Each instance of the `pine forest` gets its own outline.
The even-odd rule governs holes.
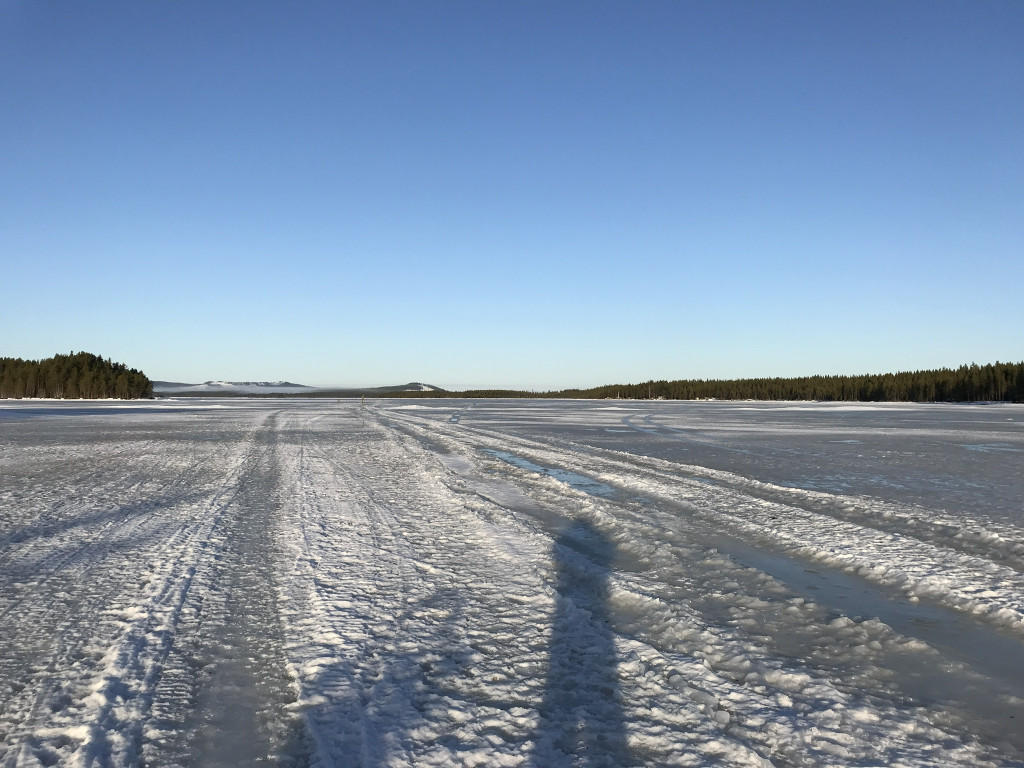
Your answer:
[[[0,398],[17,398],[98,399],[107,398],[126,399],[149,398],[153,396],[152,382],[140,371],[87,352],[65,354],[59,354],[44,360],[25,360],[18,358],[0,358]]]

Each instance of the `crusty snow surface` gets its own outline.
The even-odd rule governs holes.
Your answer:
[[[0,402],[0,766],[75,766],[996,766],[1024,766],[1024,407],[505,401],[169,401],[145,403]]]

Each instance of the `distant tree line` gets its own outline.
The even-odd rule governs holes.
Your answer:
[[[651,381],[635,384],[615,384],[586,389],[570,389],[540,393],[511,390],[472,390],[461,392],[402,392],[388,395],[394,397],[546,398],[603,398],[691,400],[696,399],[736,400],[740,399],[769,400],[960,402],[983,401],[1024,402],[1024,363],[996,363],[983,365],[972,364],[953,369],[945,368],[934,370],[849,376],[815,376],[792,378],[759,378],[728,380],[701,380]]]
[[[47,359],[35,361],[16,358],[0,358],[0,398],[110,398],[125,399],[148,398],[153,396],[152,382],[140,371],[87,352],[72,353],[65,355],[59,354]]]

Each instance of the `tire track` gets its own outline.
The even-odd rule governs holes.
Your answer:
[[[373,488],[358,468],[364,457],[346,455],[356,441],[337,438],[337,430],[316,429],[322,417],[307,421],[302,425],[300,443],[301,529],[304,549],[300,559],[308,564],[302,581],[309,585],[302,612],[307,617],[330,617],[331,634],[340,642],[341,659],[326,659],[298,671],[301,698],[313,702],[306,715],[315,753],[337,759],[344,754],[344,765],[363,765],[374,737],[372,721],[366,711],[373,685],[385,676],[385,661],[380,649],[401,633],[401,620],[411,580],[410,553],[387,506],[392,503]],[[346,437],[375,435],[350,414],[343,414]],[[296,624],[315,634],[309,622],[296,614]],[[330,497],[324,496],[323,486],[337,490]]]
[[[11,672],[29,681],[3,716],[5,734],[3,766],[44,764],[68,759],[72,754],[98,764],[138,764],[142,724],[159,671],[160,661],[173,639],[178,609],[189,589],[196,559],[202,555],[202,542],[215,524],[219,507],[230,493],[231,477],[202,503],[201,492],[187,490],[197,476],[207,475],[200,465],[204,457],[194,453],[183,466],[176,451],[157,450],[118,466],[123,482],[119,487],[100,487],[102,493],[135,501],[123,514],[113,514],[104,526],[84,525],[87,537],[43,560],[38,582],[10,607],[3,635],[17,650]],[[176,475],[167,487],[151,479]],[[20,637],[40,638],[43,643],[19,644]],[[45,659],[44,666],[30,664],[32,655]]]
[[[251,449],[227,486],[231,489],[203,540],[203,557],[191,567],[191,576],[180,601],[180,615],[155,693],[144,745],[146,766],[229,766],[288,765],[294,763],[295,722],[287,710],[295,695],[285,664],[277,582],[277,529],[281,489],[277,453],[279,412],[270,413],[252,436]]]

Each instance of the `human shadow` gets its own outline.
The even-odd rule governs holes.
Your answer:
[[[396,627],[403,624],[411,611],[434,610],[447,613],[436,632],[401,650],[372,642],[353,650],[352,654],[323,668],[309,684],[308,694],[321,701],[302,712],[300,727],[294,730],[277,763],[280,768],[303,768],[320,764],[340,768],[369,768],[414,764],[409,756],[422,746],[420,731],[431,728],[442,715],[437,708],[457,707],[461,694],[446,684],[453,678],[462,675],[474,652],[467,645],[461,619],[465,601],[462,589],[441,589],[394,617]],[[445,733],[437,741],[457,754],[460,748],[458,738]],[[466,702],[468,712],[473,702]]]
[[[578,521],[560,535],[552,547],[558,575],[556,603],[552,621],[549,668],[539,713],[532,763],[537,766],[624,766],[633,764],[627,745],[617,672],[617,658],[609,612],[607,579],[615,552],[614,545],[590,524]]]

